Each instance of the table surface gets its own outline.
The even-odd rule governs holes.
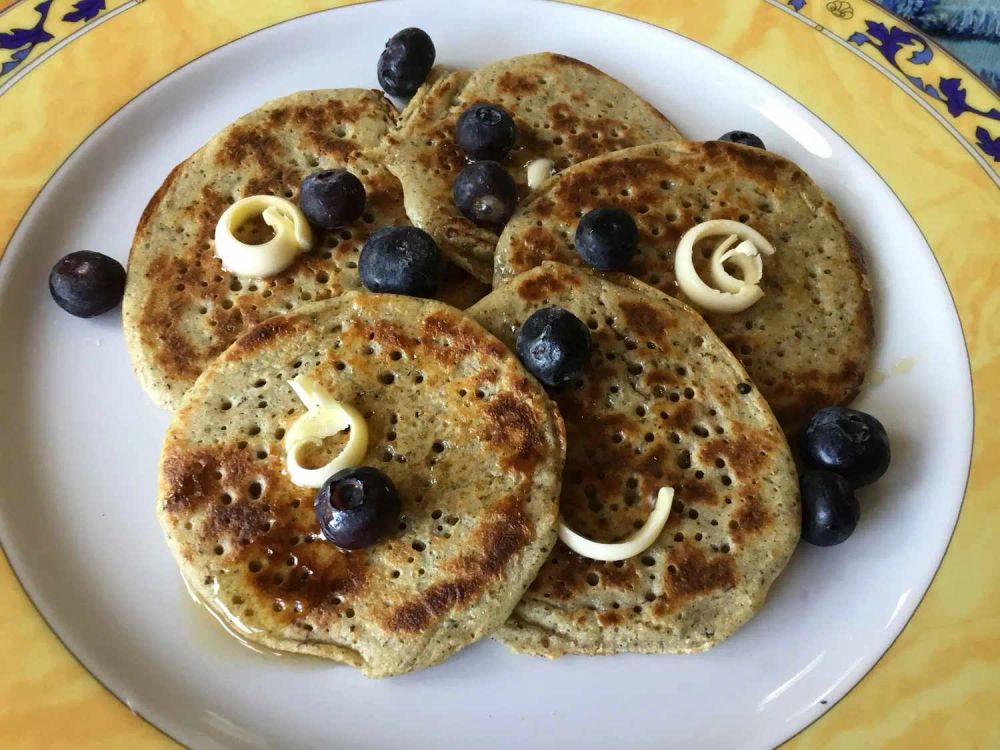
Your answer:
[[[867,677],[821,719],[787,743],[786,748],[925,747],[1000,748],[1000,723],[993,714],[1000,701],[1000,567],[996,542],[1000,476],[988,462],[1000,454],[1000,264],[995,247],[1000,235],[1000,194],[996,169],[1000,156],[1000,122],[979,111],[1000,107],[997,96],[936,46],[931,62],[915,67],[905,38],[881,33],[905,25],[869,0],[716,0],[710,6],[698,0],[595,0],[579,2],[663,26],[716,49],[765,77],[811,109],[850,142],[889,183],[920,226],[942,266],[959,309],[972,361],[976,414],[973,468],[959,523],[939,573],[907,628]],[[5,247],[32,199],[76,145],[128,100],[184,63],[252,31],[306,13],[353,3],[334,0],[103,0],[0,1],[0,32],[44,24],[32,43],[9,50],[0,33],[0,64],[12,60],[0,77],[0,132],[5,134],[3,167],[0,171],[0,251]],[[108,693],[61,644],[35,610],[4,559],[0,558],[0,595],[6,609],[0,627],[0,746],[14,748],[165,748],[177,745]],[[917,91],[904,75],[918,72],[925,81],[958,78],[967,96],[937,101]],[[75,117],[67,117],[52,91],[74,91]],[[916,146],[934,144],[933,166],[913,157]],[[862,32],[872,41],[852,46],[842,42]],[[88,62],[101,58],[100,82]],[[897,128],[894,139],[883,136],[887,125]]]

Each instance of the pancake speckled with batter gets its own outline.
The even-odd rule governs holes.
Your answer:
[[[761,393],[750,385],[745,370],[701,318],[687,306],[637,281],[626,287],[559,263],[548,262],[515,278],[477,303],[469,312],[510,346],[520,326],[535,309],[553,306],[567,309],[589,325],[595,349],[578,380],[550,392],[566,422],[567,452],[559,511],[571,529],[599,542],[618,542],[644,525],[660,487],[672,487],[676,494],[667,524],[653,545],[638,556],[616,562],[599,562],[579,556],[560,541],[497,637],[516,651],[546,655],[702,651],[729,636],[761,607],[769,587],[790,558],[799,536],[800,518],[797,476],[786,439]]]
[[[872,304],[863,251],[826,195],[799,167],[774,153],[729,143],[711,141],[702,143],[677,142],[639,146],[579,163],[556,176],[522,203],[501,236],[496,252],[495,285],[546,260],[582,264],[573,245],[578,218],[595,207],[614,206],[628,210],[639,227],[639,254],[629,262],[628,274],[684,300],[674,278],[674,251],[682,235],[698,223],[713,219],[742,220],[772,242],[777,253],[763,258],[763,300],[736,314],[701,312],[711,327],[742,361],[786,430],[795,432],[818,408],[851,401],[858,393],[869,365],[874,339]],[[704,279],[708,255],[722,237],[704,239],[696,248],[695,264]]]
[[[548,396],[508,349],[472,319],[440,302],[350,291],[332,300],[304,305],[288,315],[271,318],[246,333],[208,367],[187,394],[166,437],[161,458],[158,517],[189,586],[250,641],[281,650],[318,655],[358,667],[371,677],[399,674],[435,664],[499,626],[506,619],[553,546],[565,442],[561,418]],[[363,463],[387,473],[403,500],[399,528],[369,548],[346,553],[322,538],[312,504],[316,491],[290,483],[281,439],[293,420],[305,411],[288,382],[305,372],[340,402],[354,406],[365,416],[370,441]]]
[[[627,86],[590,65],[570,57],[551,53],[538,53],[499,61],[473,71],[449,72],[437,67],[403,112],[397,129],[390,132],[383,147],[387,166],[402,182],[409,220],[432,235],[450,260],[486,283],[491,279],[497,234],[470,223],[452,203],[452,183],[468,162],[455,141],[454,130],[459,115],[472,104],[484,102],[500,105],[511,113],[518,128],[518,139],[506,163],[522,194],[526,193],[526,164],[541,157],[553,160],[556,170],[612,150],[681,137],[674,126],[658,111]]]
[[[130,256],[123,314],[125,335],[133,365],[144,388],[159,405],[173,410],[206,365],[253,325],[311,300],[321,300],[360,286],[357,269],[358,252],[370,233],[383,226],[407,224],[400,182],[369,154],[394,123],[398,113],[379,91],[357,89],[304,91],[272,101],[238,120],[171,172],[146,208],[137,228]],[[316,247],[279,274],[262,280],[241,278],[224,270],[214,251],[214,232],[217,221],[230,203],[253,194],[271,194],[296,200],[302,179],[312,171],[346,167],[363,182],[368,196],[364,215],[350,225],[327,233],[316,232]],[[461,279],[463,273],[454,268],[440,296],[468,302],[472,288]],[[453,286],[463,290],[452,296]]]

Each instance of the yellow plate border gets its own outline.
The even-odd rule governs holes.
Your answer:
[[[835,748],[891,744],[909,747],[1000,746],[1000,729],[987,708],[998,703],[997,667],[998,573],[990,543],[997,530],[997,514],[988,501],[1000,496],[1000,480],[987,462],[1000,451],[1000,295],[995,290],[1000,274],[992,245],[1000,236],[1000,111],[998,96],[938,46],[869,0],[716,0],[709,11],[700,0],[570,0],[664,27],[716,50],[778,86],[836,130],[879,172],[903,203],[934,250],[958,307],[973,368],[976,426],[972,471],[963,511],[941,568],[907,628],[872,670],[836,707],[786,744],[791,748]],[[305,14],[356,3],[349,0],[213,0],[209,7],[201,0],[0,0],[0,66],[15,52],[28,48],[13,68],[0,76],[0,133],[4,134],[5,169],[0,170],[0,248],[5,249],[22,217],[48,180],[82,141],[126,103],[171,72],[221,46],[256,31]],[[9,615],[0,625],[0,656],[6,668],[0,680],[0,745],[12,747],[176,747],[168,738],[135,717],[96,682],[47,629],[4,560],[0,570],[0,587]],[[4,50],[5,31],[33,28],[42,15],[44,40]],[[73,93],[72,113],[60,112],[58,91]],[[131,38],[158,43],[128,46]]]

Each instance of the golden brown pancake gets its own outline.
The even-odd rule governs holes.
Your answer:
[[[676,493],[668,523],[653,545],[640,555],[619,562],[599,562],[579,556],[560,541],[497,637],[516,651],[543,655],[702,651],[729,636],[760,608],[771,584],[786,564],[798,540],[800,525],[797,476],[786,439],[763,396],[750,382],[745,370],[699,315],[682,303],[636,281],[626,287],[559,263],[546,262],[489,294],[468,312],[510,346],[519,327],[535,309],[552,306],[566,308],[589,325],[595,349],[578,380],[550,392],[566,422],[567,453],[559,512],[572,530],[600,542],[619,542],[645,523],[660,488],[671,487]]]
[[[794,431],[820,407],[851,401],[859,390],[870,362],[874,335],[870,286],[861,247],[823,191],[797,166],[776,154],[735,144],[711,141],[703,143],[678,142],[646,145],[605,155],[569,168],[531,195],[520,207],[504,231],[497,248],[495,285],[546,260],[582,264],[572,245],[579,216],[596,207],[617,206],[630,212],[639,227],[639,254],[629,265],[628,273],[665,292],[685,300],[674,279],[674,251],[682,235],[696,224],[711,219],[741,220],[763,234],[775,246],[777,254],[764,258],[763,299],[736,315],[700,311],[714,331],[741,360],[786,430]],[[722,237],[704,239],[697,247],[696,266],[705,277],[706,257]]]
[[[561,418],[543,390],[502,343],[461,312],[435,301],[350,291],[328,301],[309,304],[250,329],[206,369],[182,401],[163,445],[157,513],[179,567],[193,590],[247,640],[277,649],[320,656],[356,666],[371,677],[399,674],[435,664],[496,628],[506,619],[553,546],[565,442]],[[336,398],[363,413],[370,435],[364,463],[384,471],[399,491],[403,509],[398,529],[368,549],[346,552],[323,539],[312,507],[316,490],[295,486],[288,477],[282,438],[292,421],[306,411],[288,384],[293,377],[306,372]]]
[[[138,226],[131,251],[123,313],[125,335],[133,365],[145,390],[159,405],[172,410],[208,363],[251,327],[272,316],[284,313],[309,300],[321,300],[360,286],[357,270],[358,252],[371,232],[383,226],[407,224],[399,182],[369,154],[396,120],[397,113],[380,92],[358,88],[300,92],[273,101],[236,121],[172,171],[146,208]],[[361,179],[367,191],[367,207],[362,217],[350,225],[328,233],[316,232],[316,249],[300,256],[287,270],[266,279],[241,278],[224,270],[214,251],[214,230],[219,217],[230,204],[249,195],[272,194],[296,200],[302,179],[313,171],[344,166]],[[467,303],[476,293],[455,268],[441,295]]]
[[[560,170],[580,161],[620,148],[681,137],[674,126],[658,111],[628,87],[590,65],[570,57],[551,53],[538,53],[499,61],[473,71],[449,72],[437,67],[403,112],[398,125],[386,138],[384,150],[387,167],[402,181],[408,215],[413,223],[433,235],[449,259],[484,282],[491,280],[496,233],[472,224],[455,208],[451,198],[453,181],[468,161],[454,139],[455,123],[464,110],[479,101],[497,104],[510,111],[518,127],[518,139],[506,164],[523,194],[527,193],[525,165],[538,158],[550,158]]]

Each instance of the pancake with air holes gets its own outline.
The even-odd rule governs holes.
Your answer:
[[[580,163],[558,174],[522,203],[502,234],[496,251],[495,286],[547,259],[581,265],[573,245],[578,218],[595,207],[614,206],[629,211],[639,228],[639,254],[629,262],[628,273],[665,292],[687,301],[675,281],[674,252],[683,235],[701,222],[723,219],[745,222],[771,243],[776,252],[763,258],[762,298],[743,312],[727,313],[700,310],[711,327],[744,364],[786,430],[794,433],[819,407],[850,402],[857,395],[869,366],[874,339],[870,285],[861,248],[824,192],[795,164],[771,152],[730,143],[714,141],[699,143],[677,142],[639,146]],[[694,255],[695,268],[705,280],[712,250],[724,237],[700,239]]]
[[[585,159],[614,150],[645,143],[680,138],[678,131],[665,117],[630,88],[591,65],[561,54],[539,53],[498,61],[472,71],[449,71],[436,67],[401,115],[398,127],[387,134],[383,150],[388,168],[402,181],[408,218],[435,238],[449,259],[485,283],[491,279],[497,234],[473,224],[454,207],[451,188],[456,176],[468,163],[453,134],[461,112],[480,101],[499,105],[511,113],[519,131],[515,147],[504,163],[514,178],[522,195],[527,194],[527,165],[539,159],[550,159],[557,171]]]
[[[379,227],[407,224],[400,183],[370,153],[394,123],[398,113],[379,91],[356,89],[303,91],[270,102],[235,121],[170,173],[147,205],[136,231],[130,255],[122,321],[132,362],[142,386],[156,403],[172,411],[206,365],[243,333],[269,317],[285,313],[310,300],[321,300],[361,286],[357,269],[358,254],[366,238]],[[313,251],[301,254],[288,268],[266,279],[242,278],[225,270],[214,249],[214,233],[219,218],[232,202],[253,195],[274,195],[295,201],[303,178],[314,171],[345,167],[361,180],[368,196],[365,211],[353,224],[328,232],[315,231]],[[439,297],[463,307],[486,291],[453,266]],[[264,241],[265,234],[247,241]]]
[[[395,675],[434,665],[504,623],[554,544],[565,440],[561,417],[543,390],[499,340],[462,312],[436,301],[355,291],[269,319],[243,335],[205,370],[186,395],[167,434],[161,458],[157,514],[180,569],[194,591],[247,640],[276,649],[320,656],[357,667],[369,676]],[[317,491],[291,483],[282,440],[305,410],[289,381],[302,374],[339,402],[360,412],[369,433],[362,463],[383,471],[397,488],[403,506],[397,529],[365,549],[345,552],[322,538],[313,503]],[[296,460],[325,465],[324,455],[303,455]]]
[[[568,527],[587,538],[604,543],[621,542],[644,525],[663,486],[675,490],[666,526],[648,549],[623,561],[601,562],[579,556],[559,541],[527,593],[496,637],[516,651],[540,655],[681,652],[703,651],[731,635],[762,606],[769,587],[787,563],[799,538],[800,518],[797,476],[786,439],[761,392],[752,386],[745,370],[699,315],[684,304],[634,280],[626,287],[563,264],[546,262],[493,291],[468,312],[511,347],[522,322],[537,308],[565,307],[590,327],[594,349],[578,380],[550,392],[565,420],[568,447],[559,509]]]

